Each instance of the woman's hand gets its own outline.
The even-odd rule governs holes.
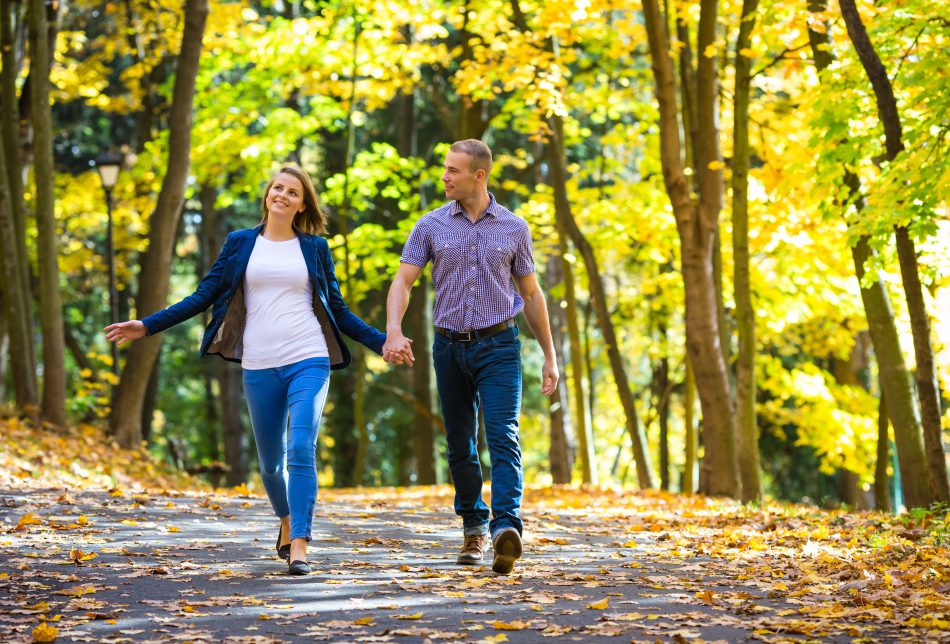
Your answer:
[[[144,324],[139,320],[130,320],[125,322],[111,324],[104,329],[107,339],[112,342],[116,342],[120,345],[125,342],[134,341],[147,335],[147,330]]]

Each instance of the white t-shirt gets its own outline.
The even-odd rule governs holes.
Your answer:
[[[245,299],[247,312],[243,341],[242,367],[246,369],[262,369],[284,366],[309,358],[330,356],[323,331],[313,310],[313,291],[304,257],[298,239],[275,242],[258,235],[244,277]]]

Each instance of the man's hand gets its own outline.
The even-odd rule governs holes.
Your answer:
[[[125,322],[111,324],[104,329],[107,339],[112,342],[116,342],[121,345],[126,342],[136,340],[147,335],[147,330],[144,324],[138,320],[130,320]]]
[[[542,393],[547,396],[553,395],[559,379],[559,373],[555,357],[546,357],[542,367]]]
[[[382,353],[384,360],[394,365],[405,364],[412,366],[414,363],[414,356],[411,348],[412,340],[406,337],[400,332],[393,331],[388,333],[386,341],[383,346]]]

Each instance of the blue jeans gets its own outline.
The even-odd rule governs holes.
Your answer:
[[[311,540],[312,519],[317,493],[315,450],[319,425],[327,395],[330,372],[329,358],[311,358],[281,367],[243,371],[243,384],[258,452],[260,472],[263,484],[275,514],[279,517],[290,515],[290,539],[305,538]]]
[[[523,476],[519,438],[519,421],[522,387],[520,344],[517,326],[473,342],[453,342],[440,334],[435,335],[433,355],[437,384],[446,431],[449,464],[455,488],[455,513],[462,517],[464,535],[495,533],[511,526],[522,533],[523,526],[520,516],[520,508],[523,495]],[[489,510],[482,498],[482,473],[477,448],[477,411],[480,400],[482,405],[491,464],[491,519],[489,523]]]

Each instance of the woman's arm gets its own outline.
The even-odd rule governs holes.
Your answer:
[[[230,248],[231,236],[229,235],[211,269],[202,279],[194,293],[177,303],[141,320],[131,320],[120,323],[113,323],[105,328],[106,336],[110,341],[116,341],[120,344],[138,339],[146,335],[151,335],[161,332],[202,312],[212,305],[222,286],[222,279]]]
[[[322,241],[326,246],[322,261],[323,269],[328,286],[330,311],[341,330],[348,336],[380,355],[382,355],[382,348],[386,338],[385,334],[365,322],[350,311],[343,298],[338,281],[328,243],[322,237],[317,239]]]

